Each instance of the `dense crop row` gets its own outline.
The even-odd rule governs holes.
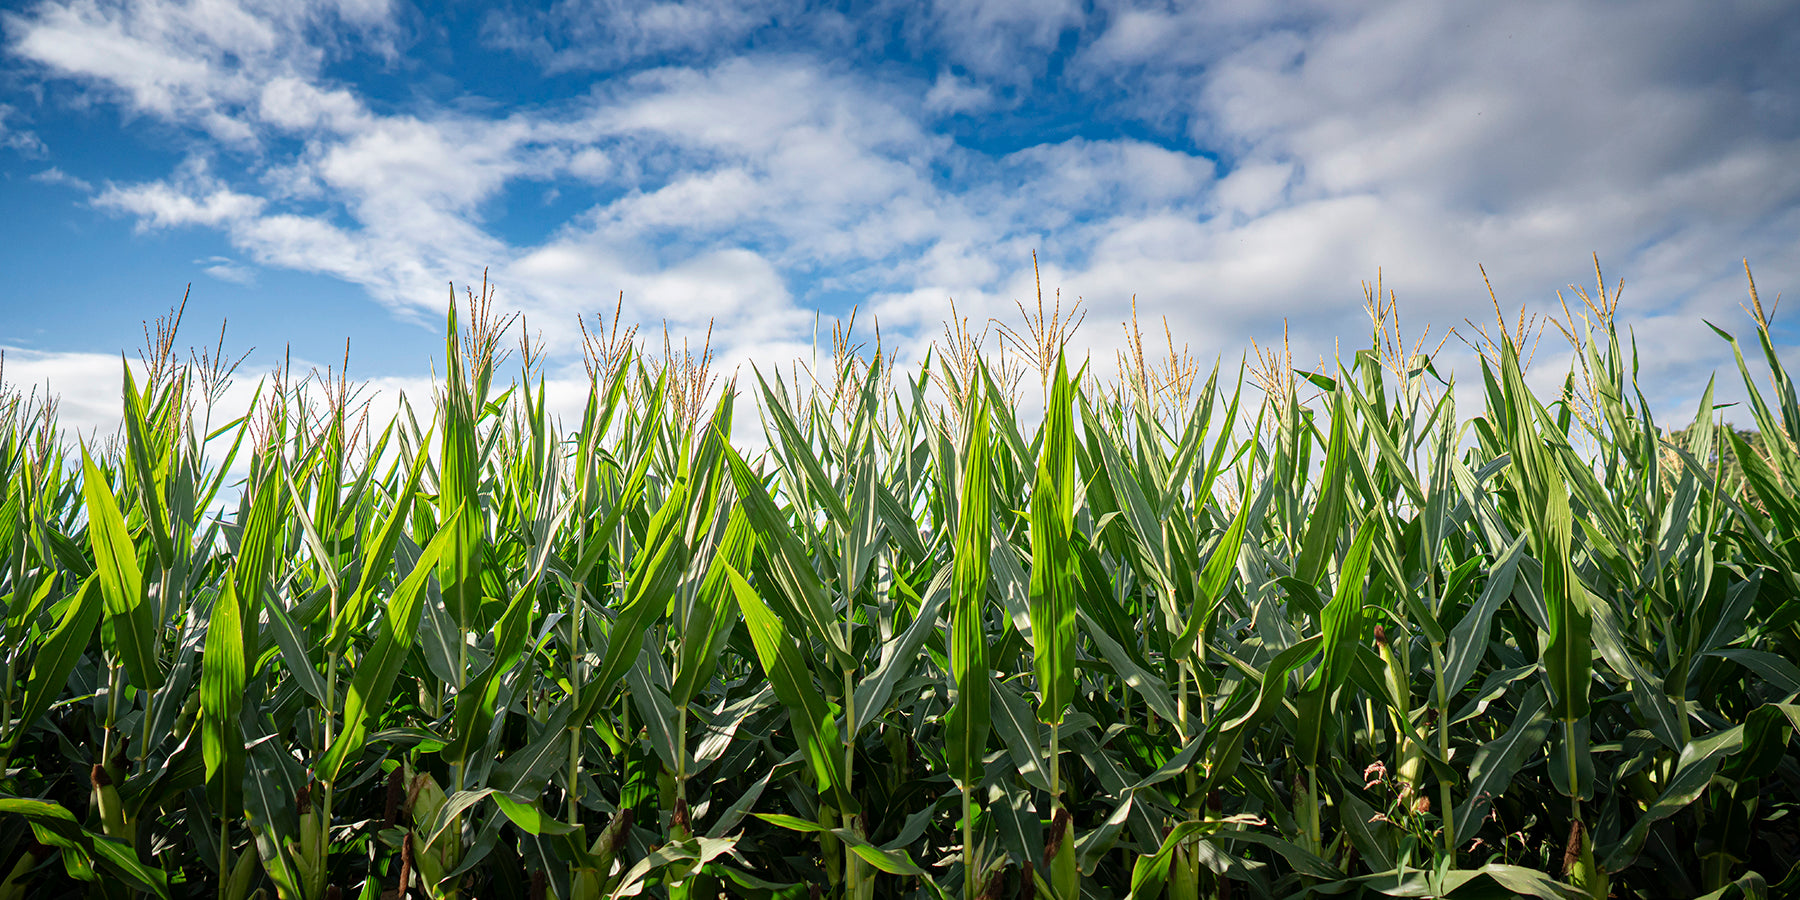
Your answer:
[[[964,333],[922,370],[890,373],[883,358],[844,347],[818,381],[747,376],[711,396],[703,364],[599,344],[581,421],[553,422],[527,349],[518,378],[501,375],[503,326],[476,297],[471,321],[450,317],[446,372],[431,403],[367,424],[342,382],[267,381],[253,411],[218,428],[206,424],[224,373],[215,359],[178,364],[166,333],[123,389],[125,425],[117,441],[76,450],[57,439],[53,416],[10,394],[0,435],[0,602],[4,602],[0,900],[70,894],[247,897],[977,897],[1760,896],[1800,860],[1800,766],[1790,741],[1800,718],[1800,403],[1755,306],[1773,397],[1738,357],[1761,447],[1718,426],[1710,388],[1679,433],[1653,422],[1604,288],[1586,312],[1561,323],[1579,351],[1565,390],[1546,404],[1526,389],[1515,333],[1480,343],[1480,414],[1463,415],[1425,356],[1404,349],[1378,296],[1372,345],[1323,375],[1266,367],[1255,388],[1129,357],[1111,387],[1064,363],[1058,325],[1037,320],[1022,388],[1048,409],[1034,428],[1015,417],[1018,368],[990,374]],[[771,449],[746,456],[731,441],[734,402],[757,405]]]

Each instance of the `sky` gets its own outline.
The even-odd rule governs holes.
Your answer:
[[[249,382],[285,357],[302,367],[338,364],[350,342],[350,373],[390,396],[428,389],[451,287],[492,282],[499,307],[523,313],[554,379],[571,386],[581,371],[577,315],[622,316],[654,336],[711,337],[721,368],[785,366],[855,307],[858,331],[917,361],[951,314],[1019,324],[1016,301],[1034,304],[1033,252],[1047,299],[1083,302],[1077,348],[1110,361],[1134,305],[1147,331],[1233,368],[1251,344],[1292,339],[1297,363],[1367,344],[1363,283],[1382,278],[1412,333],[1493,319],[1483,268],[1507,310],[1557,311],[1557,289],[1595,284],[1593,255],[1625,291],[1619,316],[1636,337],[1653,399],[1689,413],[1710,371],[1728,374],[1729,349],[1702,321],[1746,333],[1744,258],[1767,300],[1800,280],[1800,5],[1789,2],[1142,2],[1138,0],[955,0],[840,2],[690,0],[416,5],[398,0],[49,0],[0,4],[0,337],[7,383],[59,393],[68,424],[106,431],[117,418],[120,352],[134,357],[145,325],[189,293],[184,336],[211,346],[223,319]],[[1558,381],[1567,346],[1551,331],[1540,354],[1539,377]],[[1467,350],[1453,337],[1442,352],[1466,365]],[[1784,354],[1800,337],[1777,318]]]

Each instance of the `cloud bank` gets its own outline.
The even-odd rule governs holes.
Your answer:
[[[1030,253],[1037,250],[1045,282],[1091,311],[1081,339],[1109,356],[1131,304],[1208,358],[1290,330],[1303,360],[1365,335],[1359,283],[1381,271],[1412,321],[1445,327],[1492,314],[1478,262],[1507,306],[1551,304],[1556,287],[1592,279],[1590,252],[1628,282],[1624,315],[1640,335],[1647,375],[1683,397],[1724,357],[1699,318],[1735,323],[1745,255],[1771,293],[1800,274],[1800,8],[1776,2],[1282,4],[935,0],[926,5],[871,3],[854,15],[798,2],[561,0],[544,10],[500,7],[459,26],[384,0],[294,3],[241,0],[48,0],[4,16],[7,57],[25,84],[78,86],[86,102],[160,123],[185,160],[159,177],[130,179],[35,164],[41,179],[88,190],[86,202],[143,230],[206,229],[225,237],[237,258],[215,260],[214,276],[243,282],[261,269],[322,273],[359,287],[397,318],[436,318],[446,280],[467,281],[487,266],[503,300],[541,324],[611,310],[623,290],[626,319],[698,334],[711,322],[726,362],[783,357],[809,348],[815,312],[873,311],[888,339],[916,349],[938,332],[952,296],[966,316],[1006,316],[1034,291]],[[499,87],[465,82],[434,48],[450,45],[526,74]],[[13,98],[0,111],[1,141],[40,151]],[[552,354],[576,352],[569,328],[548,333]]]

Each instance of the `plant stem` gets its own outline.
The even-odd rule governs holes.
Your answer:
[[[677,725],[675,751],[677,756],[676,765],[676,793],[677,803],[685,802],[685,787],[688,777],[686,764],[687,758],[687,724],[689,712],[687,706],[683,705],[677,711]]]
[[[585,604],[583,597],[584,585],[577,584],[571,595],[569,672],[570,702],[579,706],[581,687],[581,660],[579,646],[582,626],[581,613]],[[569,726],[570,732],[569,763],[567,789],[567,824],[573,827],[579,827],[579,809],[578,805],[580,764],[580,723],[572,718]]]
[[[221,814],[219,828],[219,897],[223,900],[228,900],[228,893],[231,870],[229,835],[229,819]]]
[[[459,709],[468,699],[465,695],[468,679],[468,636],[462,632],[458,626],[458,660],[456,701]],[[466,772],[469,756],[474,748],[465,746],[461,758],[454,764],[456,790],[460,792],[466,788]]]
[[[1450,754],[1449,741],[1449,715],[1447,687],[1443,674],[1445,664],[1441,644],[1432,641],[1433,669],[1435,678],[1437,722],[1435,727],[1440,760],[1448,764]],[[1450,783],[1441,777],[1439,781],[1444,840],[1444,852],[1451,868],[1455,868],[1455,858],[1458,844],[1456,839],[1454,810]]]
[[[964,900],[974,900],[976,889],[976,861],[974,855],[972,812],[972,785],[964,784],[962,788],[962,816],[964,879]]]
[[[847,797],[853,797],[855,719],[854,671],[846,668],[843,675],[845,702],[845,721],[844,792]],[[844,847],[846,868],[846,898],[860,895],[862,876],[860,860],[846,843]],[[844,828],[855,834],[855,815],[846,809],[842,813]],[[850,628],[846,622],[846,633]]]
[[[1578,779],[1578,769],[1574,745],[1575,719],[1564,719],[1565,758],[1571,802],[1571,821],[1576,822],[1581,820],[1580,790]]]
[[[1322,840],[1321,812],[1319,808],[1318,771],[1316,763],[1309,763],[1307,770],[1308,835],[1313,853],[1322,854],[1323,849]]]
[[[157,625],[152,632],[152,647],[153,659],[160,656],[162,623],[167,606],[171,604],[170,591],[171,570],[165,564],[161,574],[161,586],[159,592],[159,603],[152,605]],[[151,748],[152,726],[152,694],[145,690],[143,719],[141,725],[141,737],[138,755],[140,765],[146,765]]]
[[[1185,748],[1189,741],[1189,706],[1187,686],[1189,678],[1189,664],[1185,661],[1178,664],[1177,708],[1178,746]],[[1199,787],[1197,774],[1190,765],[1183,771],[1183,780],[1186,793],[1191,798]],[[1199,820],[1201,811],[1199,800],[1186,808],[1191,818]]]

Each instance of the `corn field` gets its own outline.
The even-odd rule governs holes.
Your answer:
[[[630,338],[597,343],[580,422],[554,420],[531,347],[512,359],[507,326],[479,296],[451,308],[436,394],[384,423],[362,417],[347,381],[266,379],[252,408],[227,422],[213,412],[230,367],[212,354],[181,362],[162,328],[142,368],[124,370],[122,431],[98,443],[60,434],[52,406],[10,392],[0,412],[0,655],[0,897],[435,898],[839,898],[1766,897],[1800,889],[1800,667],[1800,404],[1757,300],[1755,369],[1730,335],[1761,447],[1724,426],[1710,386],[1672,430],[1654,420],[1604,282],[1580,313],[1556,321],[1576,353],[1560,393],[1533,395],[1527,330],[1482,332],[1473,414],[1425,353],[1407,349],[1376,293],[1371,341],[1328,371],[1298,372],[1281,355],[1220,375],[1128,357],[1115,381],[1064,355],[1061,325],[1042,318],[1004,361],[964,333],[911,372],[847,345],[812,376],[753,371],[718,387],[689,353],[644,354]],[[760,416],[767,450],[731,435],[736,407]],[[1018,394],[1045,412],[1022,422]]]

